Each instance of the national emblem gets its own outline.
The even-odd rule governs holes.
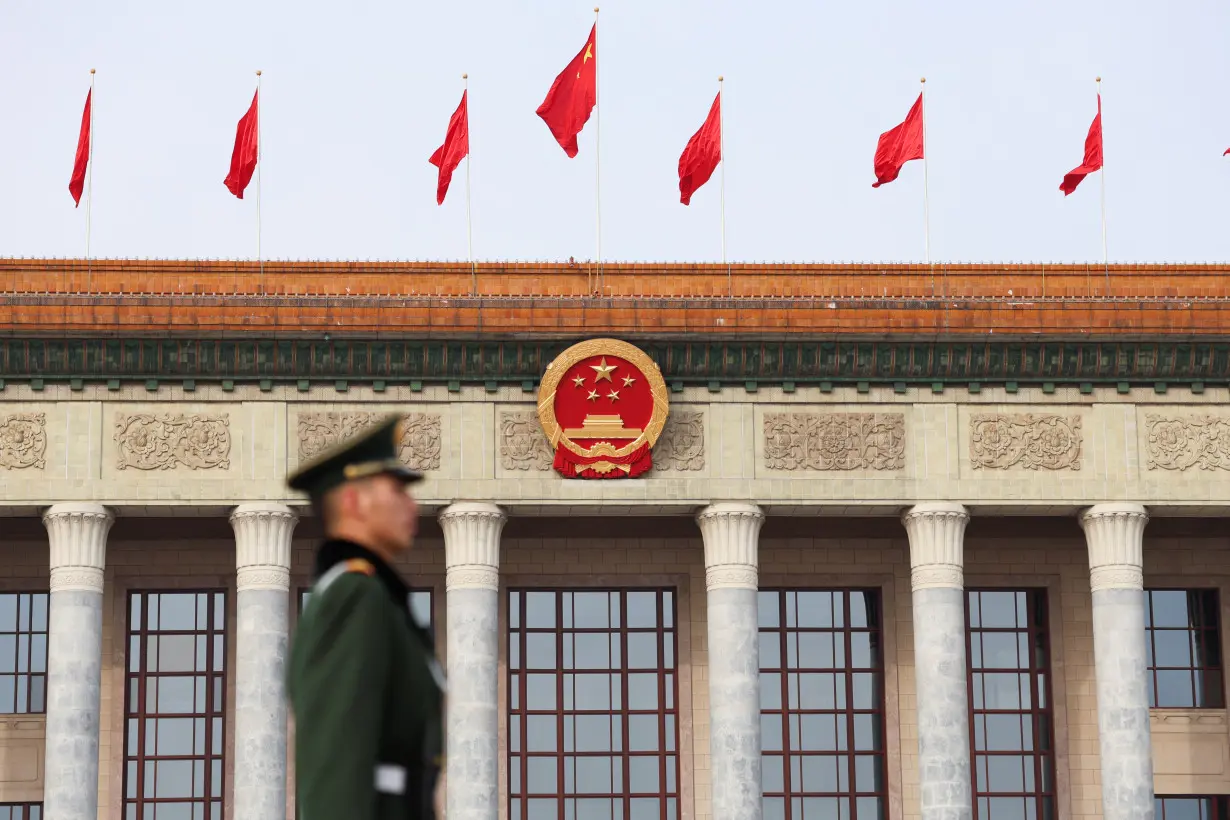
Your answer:
[[[642,350],[628,343],[612,339],[594,339],[578,343],[562,352],[545,370],[538,396],[538,414],[545,433],[555,453],[554,468],[567,478],[621,478],[641,476],[652,467],[651,450],[663,429],[669,410],[668,392],[658,367]],[[597,383],[603,381],[613,385],[617,377],[623,386],[598,394]],[[558,390],[565,381],[573,383],[572,389]]]

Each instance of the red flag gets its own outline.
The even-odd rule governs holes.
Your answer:
[[[689,205],[693,193],[709,180],[716,167],[721,160],[721,93],[719,92],[714,101],[704,123],[688,142],[679,160],[678,170],[681,204]]]
[[[578,154],[577,136],[587,121],[596,103],[596,22],[584,47],[557,77],[543,102],[536,112],[544,121],[559,144],[571,159]]]
[[[238,122],[230,169],[224,183],[230,192],[242,200],[245,190],[251,179],[257,164],[258,154],[258,103],[259,89],[254,95],[250,108]]]
[[[68,187],[77,207],[83,192],[87,167],[90,156],[91,118],[92,88],[87,94],[80,128],[78,145],[76,151],[72,173]]]
[[[923,97],[921,93],[909,111],[904,121],[880,136],[874,158],[874,169],[877,179],[872,188],[895,180],[906,162],[924,157],[924,124]]]
[[[438,167],[437,200],[438,205],[443,203],[454,171],[461,161],[468,153],[468,120],[467,91],[463,91],[463,95],[458,107],[450,119],[444,143],[431,155],[429,162]]]
[[[1101,120],[1101,102],[1099,93],[1098,98],[1098,111],[1091,125],[1086,138],[1084,160],[1080,165],[1064,176],[1060,188],[1066,196],[1071,194],[1077,187],[1086,175],[1100,170],[1103,165],[1103,140]]]

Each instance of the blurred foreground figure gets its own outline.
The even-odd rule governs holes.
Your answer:
[[[287,690],[295,720],[295,772],[297,816],[303,820],[367,820],[371,819],[430,820],[435,817],[434,793],[441,766],[443,677],[435,659],[431,636],[414,620],[409,607],[409,588],[392,568],[393,559],[411,548],[417,527],[418,508],[406,488],[423,477],[398,460],[401,418],[393,417],[303,466],[289,480],[290,488],[308,493],[322,522],[326,539],[315,556],[314,583],[291,645]]]

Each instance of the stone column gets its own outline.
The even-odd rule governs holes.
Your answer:
[[[449,820],[496,820],[498,813],[498,737],[499,571],[500,536],[506,517],[499,507],[489,503],[455,502],[438,515],[445,538],[447,663],[446,732],[446,815]]]
[[[298,517],[289,507],[271,502],[238,505],[229,517],[236,537],[236,612],[234,816],[240,820],[285,820],[287,801],[287,711],[284,686],[288,641],[289,580],[292,536]]]
[[[1104,820],[1150,820],[1154,817],[1152,756],[1147,687],[1142,559],[1143,532],[1149,517],[1144,507],[1130,503],[1114,503],[1092,506],[1081,515],[1080,522],[1086,536],[1089,556],[1103,807]]]
[[[930,502],[916,505],[902,516],[909,538],[912,592],[921,810],[922,820],[968,820],[972,817],[970,747],[967,687],[966,631],[963,576],[963,536],[969,517],[963,505],[946,502]]]
[[[715,503],[701,511],[697,517],[704,544],[706,570],[708,662],[709,667],[712,812],[713,820],[759,820],[762,816],[762,797],[757,595],[758,585],[758,535],[765,517],[757,505],[745,503]]]
[[[50,541],[50,581],[46,705],[46,731],[44,815],[57,820],[96,820],[98,813],[99,753],[103,578],[107,536],[114,519],[107,508],[91,503],[65,503],[52,506],[42,516]]]

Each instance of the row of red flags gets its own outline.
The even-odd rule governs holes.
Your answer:
[[[570,159],[578,154],[577,137],[586,124],[597,102],[597,51],[595,23],[583,48],[555,79],[537,112]],[[687,206],[693,194],[708,181],[722,158],[721,95],[719,91],[702,126],[689,140],[678,162],[680,201]],[[925,158],[924,98],[921,93],[901,123],[880,135],[874,155],[875,188],[895,180],[906,162]],[[223,182],[230,192],[241,200],[257,166],[258,156],[259,88],[246,114],[239,120],[229,173]],[[460,104],[450,118],[444,142],[428,160],[438,168],[437,203],[443,204],[454,171],[469,152],[467,92],[463,92]],[[1072,193],[1086,176],[1103,168],[1101,98],[1098,94],[1098,110],[1087,133],[1083,162],[1064,176],[1059,188],[1066,196]],[[90,152],[91,91],[87,95],[69,189],[75,203],[80,204]]]

